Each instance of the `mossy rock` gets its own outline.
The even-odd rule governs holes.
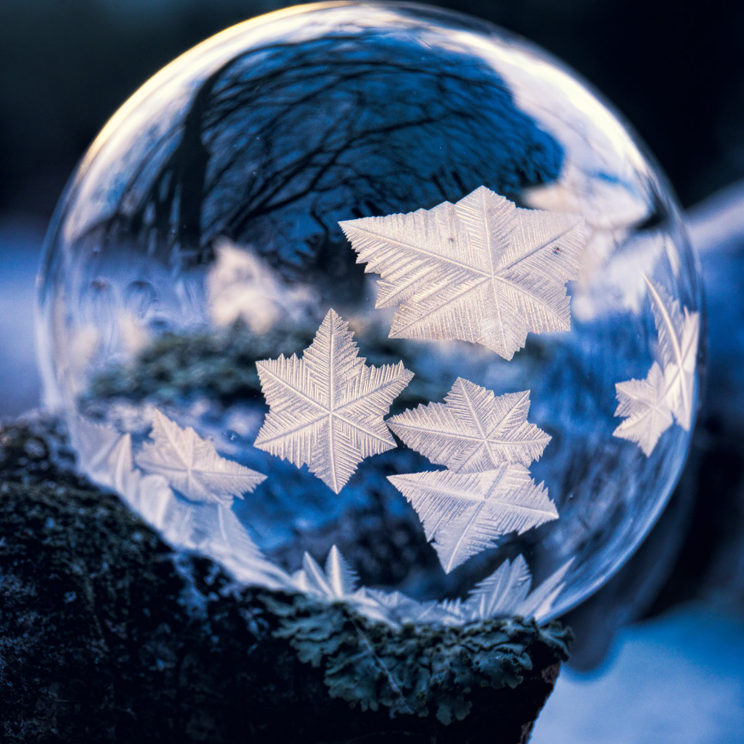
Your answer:
[[[362,617],[344,605],[323,603],[310,598],[236,585],[224,571],[206,559],[174,552],[115,496],[99,490],[61,465],[69,457],[59,431],[49,422],[40,420],[5,427],[0,436],[0,739],[5,742],[180,742],[328,742],[502,742],[509,744],[526,741],[566,656],[569,631],[555,623],[540,629],[533,621],[509,618],[456,628],[407,627],[396,630]]]

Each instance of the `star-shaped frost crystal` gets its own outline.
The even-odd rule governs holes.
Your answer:
[[[366,364],[364,358],[358,356],[358,349],[346,322],[332,308],[327,314],[313,340],[300,359],[295,355],[256,362],[263,393],[270,410],[255,442],[256,447],[288,460],[299,467],[304,464],[336,493],[341,490],[364,458],[395,448],[395,442],[383,420],[392,402],[406,386],[414,375],[401,363],[378,367]]]
[[[220,504],[230,506],[234,497],[242,497],[243,493],[253,491],[267,476],[218,455],[213,444],[202,438],[190,427],[182,428],[156,409],[153,416],[153,427],[150,440],[145,443],[136,458],[137,465],[148,473],[165,477],[170,485],[191,501]]]
[[[422,522],[428,539],[432,541],[444,570],[448,573],[472,556],[496,545],[501,537],[512,532],[521,533],[558,518],[558,513],[543,484],[535,484],[526,468],[517,464],[505,464],[496,469],[473,473],[459,473],[448,470],[423,472],[388,476],[388,480],[401,492],[414,508]]]
[[[633,379],[615,384],[619,404],[614,415],[626,418],[615,430],[613,435],[638,443],[645,455],[650,456],[660,436],[673,422],[671,410],[668,403],[666,385],[663,373],[658,363],[654,362],[646,378],[642,380]]]
[[[548,434],[526,420],[530,404],[529,391],[495,396],[493,392],[466,379],[458,378],[442,403],[422,404],[389,419],[387,424],[408,446],[422,453],[432,461],[459,472],[472,472],[488,470],[506,462],[527,466],[541,455],[551,438]]]
[[[576,215],[518,208],[514,203],[482,186],[454,204],[445,201],[429,210],[344,221],[339,224],[368,272],[379,273],[377,307],[397,307],[389,337],[434,340],[462,340],[481,344],[509,360],[524,344],[528,332],[564,331],[570,329],[570,312],[566,281],[577,277],[586,241],[582,219]]]
[[[614,431],[614,435],[637,443],[646,456],[650,456],[662,434],[672,425],[673,419],[687,432],[692,426],[696,361],[699,335],[699,314],[680,307],[679,302],[671,298],[664,289],[645,277],[658,335],[656,358],[645,380],[634,379],[616,383],[618,406],[614,414],[625,419]]]

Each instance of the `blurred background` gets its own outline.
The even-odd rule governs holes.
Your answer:
[[[671,181],[686,211],[693,241],[699,251],[708,293],[709,349],[708,393],[687,471],[665,515],[643,548],[613,582],[568,618],[578,633],[573,669],[565,670],[532,738],[538,744],[628,743],[721,744],[741,741],[744,724],[744,375],[744,108],[744,5],[722,0],[683,4],[662,0],[521,0],[463,0],[435,3],[486,18],[528,38],[568,63],[618,107],[646,142]],[[289,3],[259,0],[1,0],[0,5],[0,323],[0,418],[10,418],[36,406],[40,397],[33,340],[34,283],[44,232],[64,183],[91,140],[112,113],[135,89],[172,58],[224,27]]]

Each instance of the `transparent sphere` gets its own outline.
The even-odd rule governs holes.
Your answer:
[[[40,283],[40,348],[48,402],[66,412],[82,469],[117,490],[175,545],[208,553],[246,581],[295,586],[336,596],[353,594],[369,614],[398,611],[449,622],[508,611],[555,617],[583,599],[611,576],[642,540],[665,504],[686,457],[697,403],[701,295],[699,275],[672,195],[623,122],[576,77],[542,51],[483,22],[423,6],[332,3],[293,8],[235,26],[192,49],[157,74],[123,105],[95,140],[68,185],[50,229]]]

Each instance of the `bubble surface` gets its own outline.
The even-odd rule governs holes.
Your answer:
[[[108,122],[73,175],[50,228],[40,283],[40,354],[48,403],[67,413],[84,470],[117,490],[174,544],[214,556],[244,578],[273,576],[270,564],[305,587],[326,558],[325,579],[352,569],[368,593],[399,591],[419,603],[463,597],[498,571],[513,598],[525,586],[547,588],[530,609],[541,619],[553,618],[584,599],[615,572],[647,533],[664,505],[684,463],[697,404],[701,282],[672,194],[625,124],[576,76],[541,50],[473,18],[420,6],[332,3],[283,10],[228,29],[179,57],[142,87]]]

